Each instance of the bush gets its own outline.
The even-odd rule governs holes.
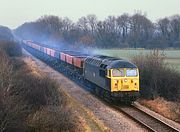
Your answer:
[[[180,101],[180,80],[179,82],[180,75],[175,69],[171,68],[170,67],[169,65],[164,62],[165,55],[157,50],[155,50],[149,54],[145,56],[140,55],[133,57],[133,61],[138,67],[140,71],[140,90],[142,97],[149,98],[154,98],[158,96],[164,97],[165,98],[169,100],[178,101]]]
[[[15,56],[21,56],[22,54],[22,50],[20,44],[16,43],[18,42],[10,41],[0,41],[0,48],[4,50],[8,56],[12,57]]]
[[[59,92],[58,92],[56,83],[48,78],[44,77],[33,76],[32,74],[27,75],[27,74],[24,75],[18,74],[14,80],[14,88],[10,90],[12,94],[17,94],[26,102],[28,106],[32,106],[34,108],[38,109],[43,106],[48,105],[58,105],[60,104],[59,100],[60,100],[59,96]],[[61,100],[61,104],[63,103]]]

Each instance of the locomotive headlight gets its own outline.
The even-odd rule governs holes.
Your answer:
[[[124,79],[124,82],[127,82],[127,79]]]
[[[117,88],[118,88],[118,80],[114,80],[114,87]]]

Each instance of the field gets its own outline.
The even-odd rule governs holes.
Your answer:
[[[151,52],[153,50],[136,49],[138,50],[132,49],[109,49],[107,50],[95,50],[95,53],[98,54],[107,55],[120,58],[126,59],[130,60],[133,56],[138,55],[140,54],[145,55]],[[165,50],[160,52],[164,52],[162,53],[165,54],[166,58],[165,61],[171,66],[179,71],[180,71],[180,50]]]

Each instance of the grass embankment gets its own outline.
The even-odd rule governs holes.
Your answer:
[[[35,74],[33,69],[29,67],[21,60],[16,58],[22,54],[21,49],[19,45],[13,42],[9,42],[1,41],[0,44],[0,105],[0,132],[9,131],[69,131],[76,131],[80,130],[75,123],[76,117],[72,113],[72,111],[68,104],[67,98],[63,94],[54,80],[52,80],[38,73]]]
[[[176,70],[172,68],[170,68],[168,64],[165,63],[164,58],[165,57],[163,53],[157,50],[155,50],[146,55],[138,55],[133,57],[132,61],[138,66],[140,73],[140,90],[141,96],[146,100],[142,100],[139,102],[144,105],[155,111],[168,118],[176,121],[179,122],[180,108],[179,101],[180,103],[180,73],[176,72]]]
[[[168,101],[163,98],[157,97],[159,98],[152,99],[154,100],[150,100],[144,99],[140,100],[140,103],[145,106],[149,108],[157,113],[158,113],[163,116],[167,118],[180,123],[180,103],[176,102]]]

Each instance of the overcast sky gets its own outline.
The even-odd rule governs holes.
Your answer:
[[[180,0],[0,0],[0,25],[2,25],[7,26],[11,28],[15,28],[23,23],[28,21],[32,21],[37,19],[41,16],[46,15],[55,15],[63,17],[67,17],[74,21],[77,21],[79,17],[85,16],[88,14],[95,14],[100,20],[104,20],[107,16],[112,15],[117,16],[122,14],[125,13],[133,14],[136,10],[140,10],[144,13],[145,11],[147,14],[147,16],[150,20],[155,21],[160,18],[177,14],[180,14]]]

